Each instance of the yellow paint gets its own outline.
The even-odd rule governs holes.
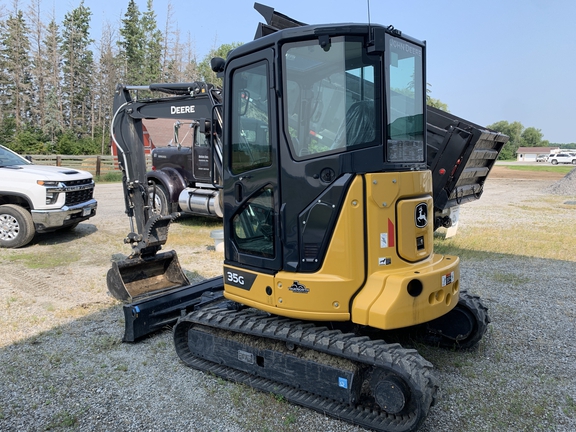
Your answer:
[[[445,314],[457,304],[459,291],[459,258],[433,254],[433,230],[432,177],[429,171],[419,172],[379,173],[356,176],[346,196],[322,266],[316,273],[296,273],[281,271],[274,275],[258,274],[250,291],[225,284],[225,297],[277,315],[307,320],[352,321],[356,323],[386,329],[405,327],[430,320]],[[421,203],[428,204],[428,225],[422,228],[415,227],[416,206]],[[408,286],[413,280],[413,286],[422,286],[421,293],[415,296],[409,293]],[[455,280],[442,287],[442,277],[453,273]],[[424,247],[417,248],[417,237],[424,239]]]
[[[450,256],[433,255],[433,259],[417,265],[413,265],[403,270],[392,272],[383,271],[372,274],[367,282],[366,287],[354,300],[352,308],[352,321],[356,323],[383,329],[392,329],[405,327],[429,321],[445,314],[455,307],[459,299],[459,258]],[[408,291],[408,284],[414,280],[419,281],[422,285],[422,292],[416,297],[411,296]],[[454,281],[442,287],[442,276],[448,275],[454,272]]]

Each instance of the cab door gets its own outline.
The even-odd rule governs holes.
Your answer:
[[[271,273],[280,270],[282,261],[278,219],[280,198],[278,183],[279,170],[277,128],[276,122],[277,110],[273,71],[273,50],[269,49],[230,61],[226,68],[225,118],[226,126],[224,134],[225,144],[224,195],[224,227],[226,243],[225,252],[226,264],[244,267],[249,269]]]

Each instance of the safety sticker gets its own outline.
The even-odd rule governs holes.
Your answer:
[[[379,265],[381,266],[390,265],[391,263],[391,258],[385,257],[380,257],[379,260]]]
[[[442,276],[442,287],[444,287],[447,285],[451,284],[454,280],[454,273],[453,271],[448,274]]]
[[[380,240],[381,248],[387,248],[388,246],[388,233],[381,233],[380,236]]]
[[[338,379],[338,386],[342,388],[347,389],[348,387],[348,380],[346,378],[340,377]]]

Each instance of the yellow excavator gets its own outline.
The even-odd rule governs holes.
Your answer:
[[[172,323],[176,352],[186,365],[283,396],[287,400],[368,429],[383,431],[407,431],[419,429],[435,401],[438,386],[431,364],[413,350],[385,340],[392,330],[402,329],[421,342],[453,349],[473,348],[481,339],[489,322],[486,306],[460,286],[459,258],[433,253],[434,216],[433,177],[459,174],[460,162],[434,171],[427,165],[426,44],[390,26],[359,24],[306,25],[257,3],[255,7],[267,21],[259,25],[255,40],[232,50],[226,59],[213,59],[212,68],[223,78],[224,90],[195,83],[150,85],[144,89],[173,94],[150,102],[130,99],[131,86],[117,86],[112,132],[124,174],[124,189],[127,213],[135,223],[125,240],[134,250],[128,258],[113,263],[106,282],[113,296],[128,302],[124,307],[126,326],[124,341],[133,342]],[[155,186],[147,182],[141,123],[144,119],[161,117],[163,110],[176,120],[194,118],[193,125],[211,150],[202,159],[211,172],[209,186],[219,192],[209,197],[223,209],[224,255],[223,276],[192,284],[185,278],[174,251],[158,252],[166,241],[169,225],[179,214],[162,215],[154,210]],[[501,140],[491,140],[481,151],[484,160],[496,160]],[[485,177],[490,168],[475,168]]]

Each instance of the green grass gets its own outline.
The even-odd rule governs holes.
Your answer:
[[[95,182],[98,183],[104,183],[121,182],[122,180],[122,172],[118,171],[113,171],[115,172],[109,172],[103,175],[97,176],[94,177]]]
[[[67,265],[71,264],[79,260],[81,256],[77,254],[59,253],[54,253],[46,254],[23,252],[25,253],[20,253],[20,251],[11,251],[11,254],[6,257],[7,261],[12,262],[19,262],[28,268],[33,269],[51,269],[55,267]],[[60,249],[64,250],[64,245]]]
[[[51,422],[46,426],[45,430],[50,430],[64,428],[71,428],[77,426],[78,422],[78,418],[77,415],[71,413],[65,410],[55,414]]]
[[[508,169],[522,171],[550,172],[562,174],[566,174],[573,170],[574,166],[571,165],[567,166],[540,165],[535,166],[533,165],[520,165],[516,166],[511,165],[507,165],[506,168]]]
[[[567,416],[572,418],[576,417],[576,402],[570,395],[566,395],[566,401],[565,399],[566,404],[564,408],[563,406],[563,411]]]
[[[520,213],[528,215],[534,220],[539,221],[526,226],[520,224],[509,226],[496,224],[490,225],[484,224],[459,228],[457,236],[446,239],[440,234],[436,234],[434,240],[434,249],[436,253],[458,256],[462,259],[480,260],[493,259],[502,259],[510,255],[515,255],[569,261],[576,261],[576,231],[568,228],[564,229],[551,229],[550,221],[554,221],[558,226],[571,227],[573,223],[573,208],[562,203],[564,198],[556,196],[544,199],[549,206],[532,206],[528,204],[509,206],[509,217],[513,218]]]

